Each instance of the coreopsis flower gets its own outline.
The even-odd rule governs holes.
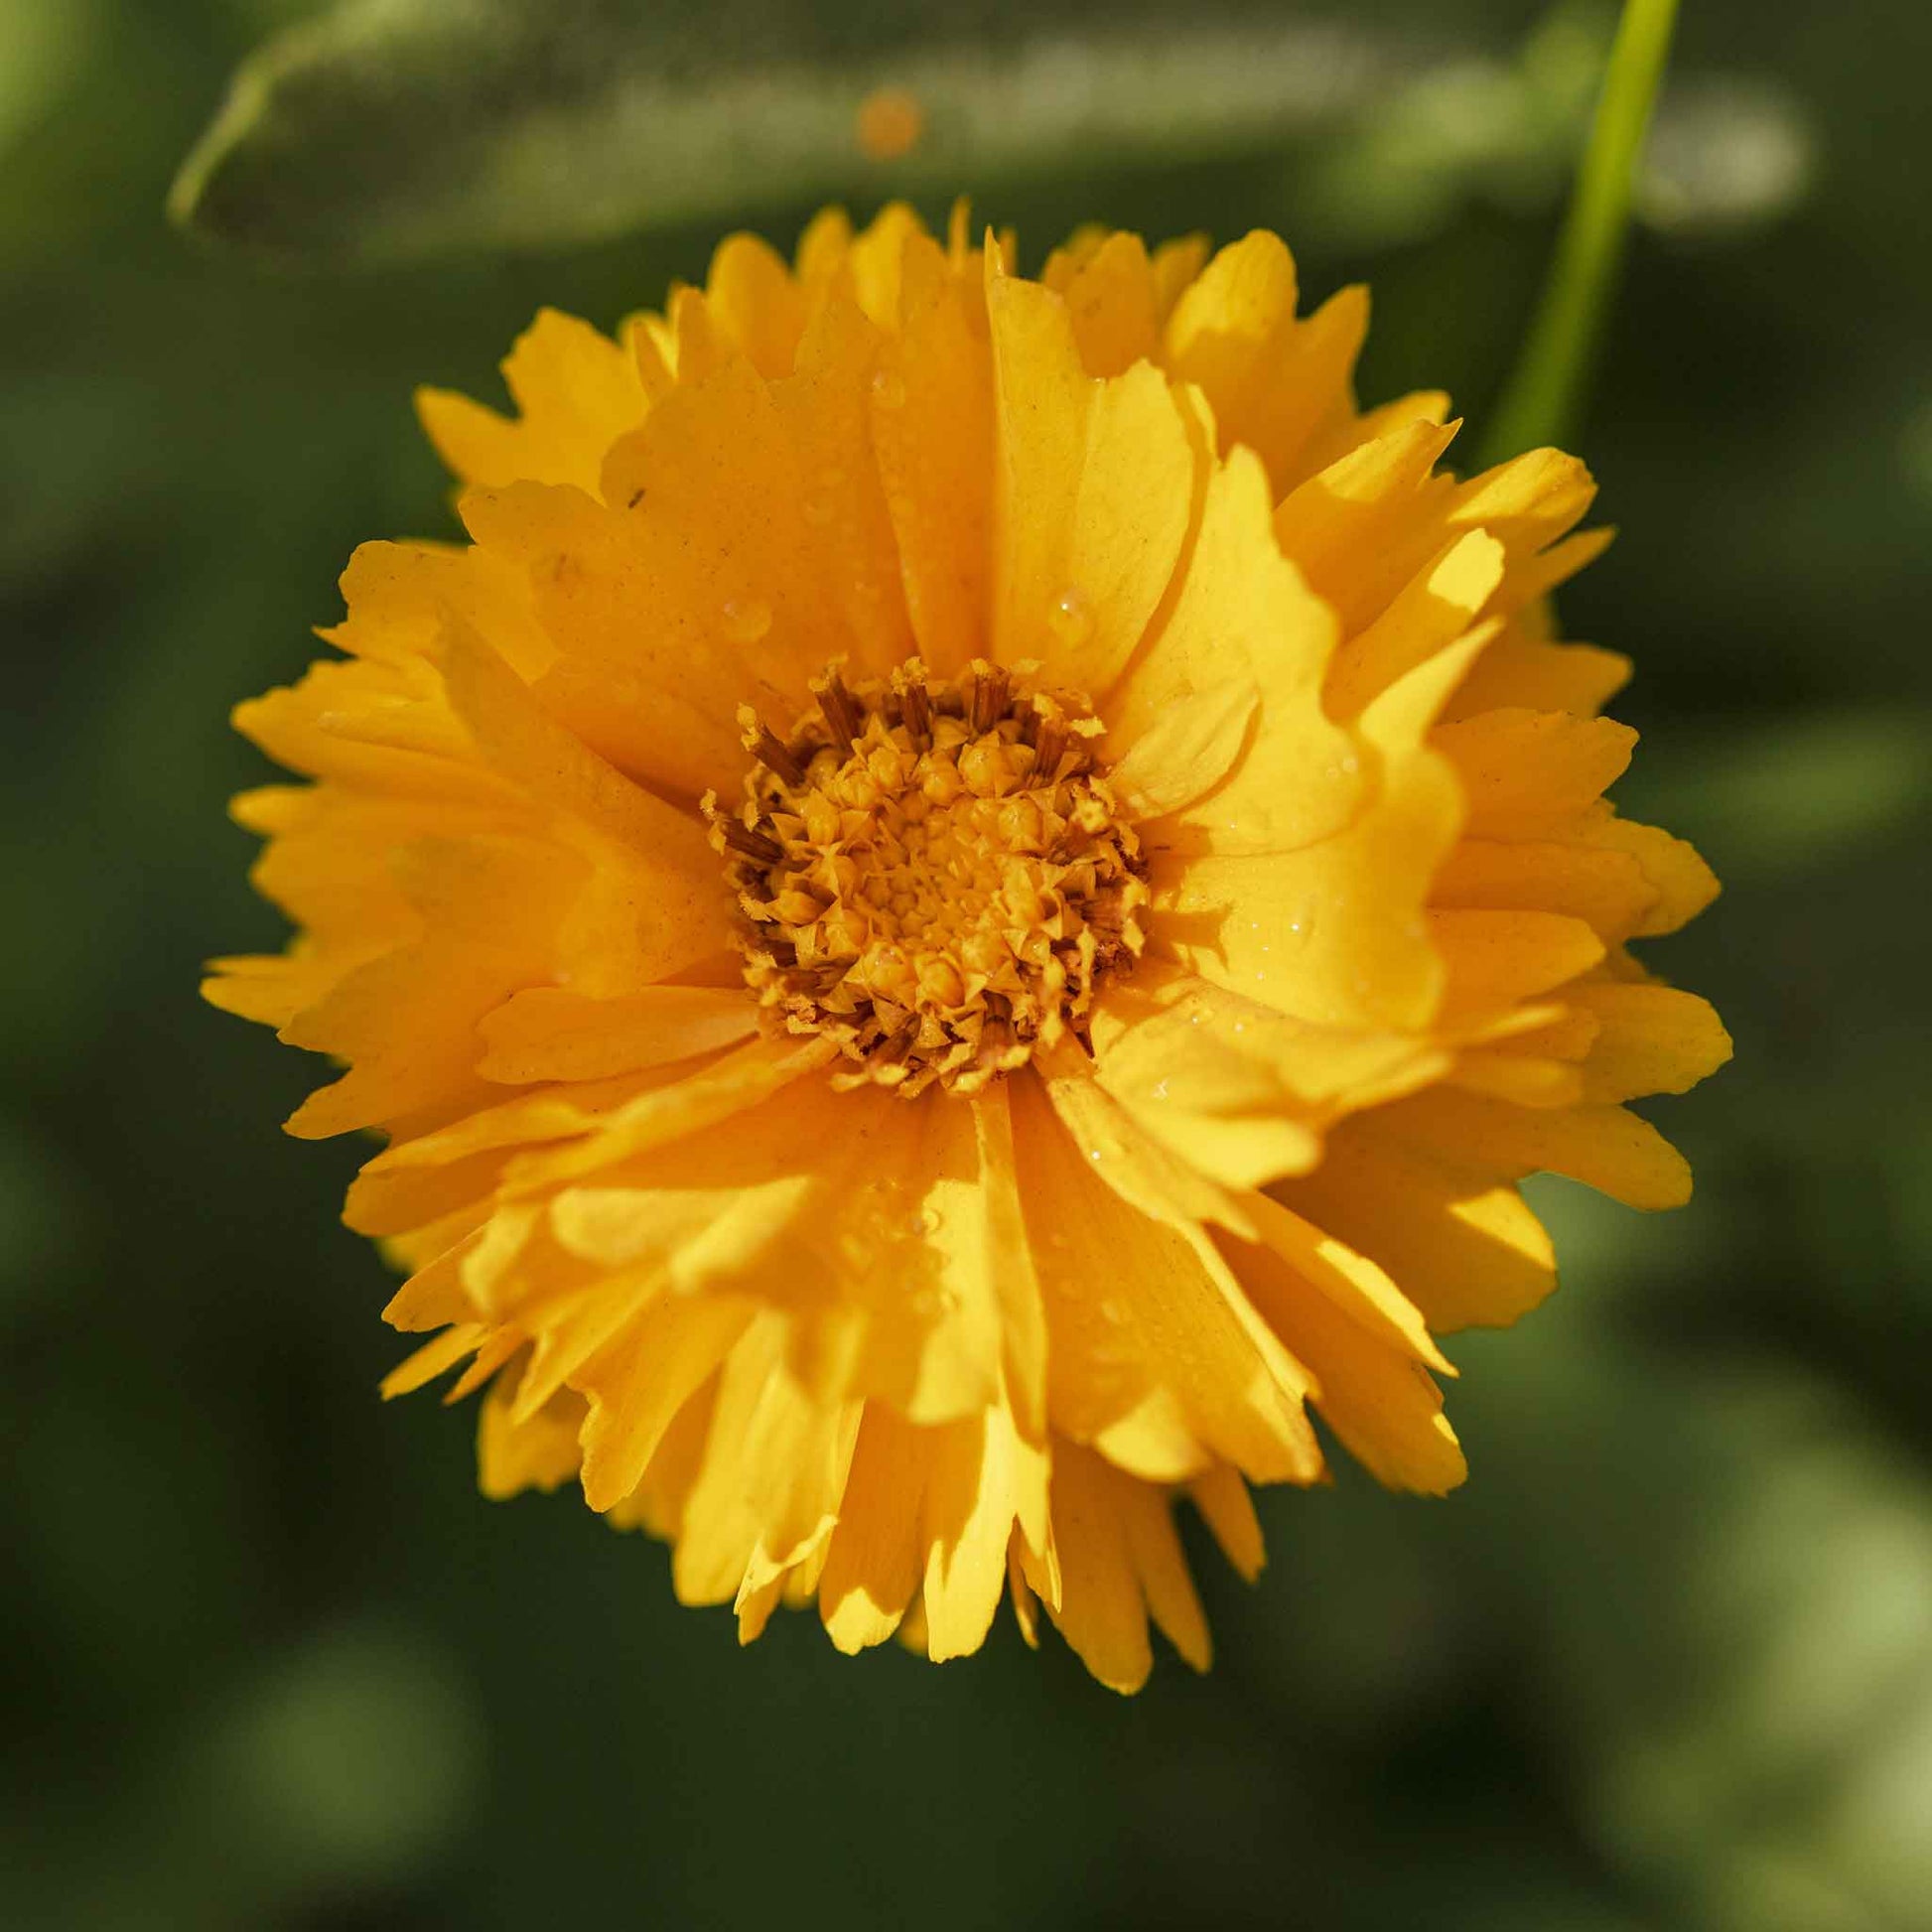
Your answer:
[[[1446,1332],[1514,1320],[1553,1288],[1552,1248],[1516,1183],[1551,1170],[1649,1209],[1687,1198],[1685,1163],[1624,1101],[1690,1086],[1729,1050],[1711,1008],[1650,976],[1626,948],[1695,914],[1716,885],[1692,849],[1605,802],[1634,735],[1599,715],[1625,660],[1548,634],[1545,595],[1602,549],[1583,465],[1542,450],[1464,483],[1439,468],[1455,430],[1438,393],[1358,410],[1350,379],[1368,309],[1357,288],[1299,318],[1291,254],[1266,232],[1222,249],[1085,231],[1028,280],[1006,240],[939,242],[897,207],[858,235],[834,212],[809,227],[793,267],[747,236],[616,340],[545,312],[504,363],[516,418],[429,390],[422,419],[458,478],[467,545],[367,544],[351,560],[335,658],[236,714],[241,730],[312,782],[244,794],[236,816],[270,840],[255,879],[303,929],[286,955],[219,961],[208,997],[344,1066],[288,1123],[299,1137],[379,1131],[345,1213],[411,1271],[386,1316],[430,1337],[385,1385],[481,1394],[481,1484],[491,1497],[578,1481],[591,1508],[668,1540],[680,1599],[732,1603],[748,1640],[780,1602],[812,1603],[842,1650],[899,1637],[937,1660],[976,1650],[1007,1595],[1030,1642],[1042,1606],[1096,1677],[1131,1690],[1150,1670],[1149,1616],[1196,1667],[1210,1643],[1173,1521],[1184,1499],[1244,1575],[1264,1558],[1248,1485],[1318,1480],[1324,1456],[1309,1412],[1385,1483],[1436,1494],[1465,1473],[1440,1393]]]

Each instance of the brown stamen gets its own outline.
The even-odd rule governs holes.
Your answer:
[[[753,749],[760,760],[790,787],[796,788],[804,784],[805,767],[771,729],[760,722]]]
[[[734,819],[724,821],[722,835],[727,846],[746,857],[767,866],[777,865],[785,856],[782,845]]]
[[[980,662],[973,667],[974,680],[972,689],[971,722],[975,732],[982,735],[991,731],[1007,704],[1010,683],[1009,674],[1005,668]]]
[[[836,747],[848,756],[852,753],[863,722],[862,714],[854,698],[844,684],[837,667],[832,667],[812,687],[822,714]]]

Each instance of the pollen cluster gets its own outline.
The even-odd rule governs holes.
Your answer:
[[[976,661],[959,680],[929,679],[916,658],[886,679],[847,685],[836,666],[813,685],[818,704],[782,738],[748,709],[739,714],[754,760],[735,813],[705,801],[741,911],[746,980],[776,1027],[835,1038],[848,1061],[835,1084],[879,1083],[911,1097],[934,1083],[970,1095],[1070,1031],[1081,1035],[1099,982],[1131,967],[1144,945],[1140,913],[1148,897],[1141,847],[1093,754],[1102,728],[1081,699],[1030,689],[1026,671]]]

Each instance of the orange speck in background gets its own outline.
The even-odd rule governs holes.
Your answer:
[[[917,144],[924,127],[924,113],[917,99],[904,89],[887,86],[875,89],[861,102],[856,120],[859,145],[868,159],[887,162],[904,156]]]

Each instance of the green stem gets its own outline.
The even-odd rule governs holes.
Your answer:
[[[1625,0],[1571,208],[1535,319],[1486,440],[1482,460],[1493,464],[1530,448],[1563,441],[1583,415],[1602,329],[1611,303],[1626,237],[1635,180],[1675,25],[1676,0]]]

